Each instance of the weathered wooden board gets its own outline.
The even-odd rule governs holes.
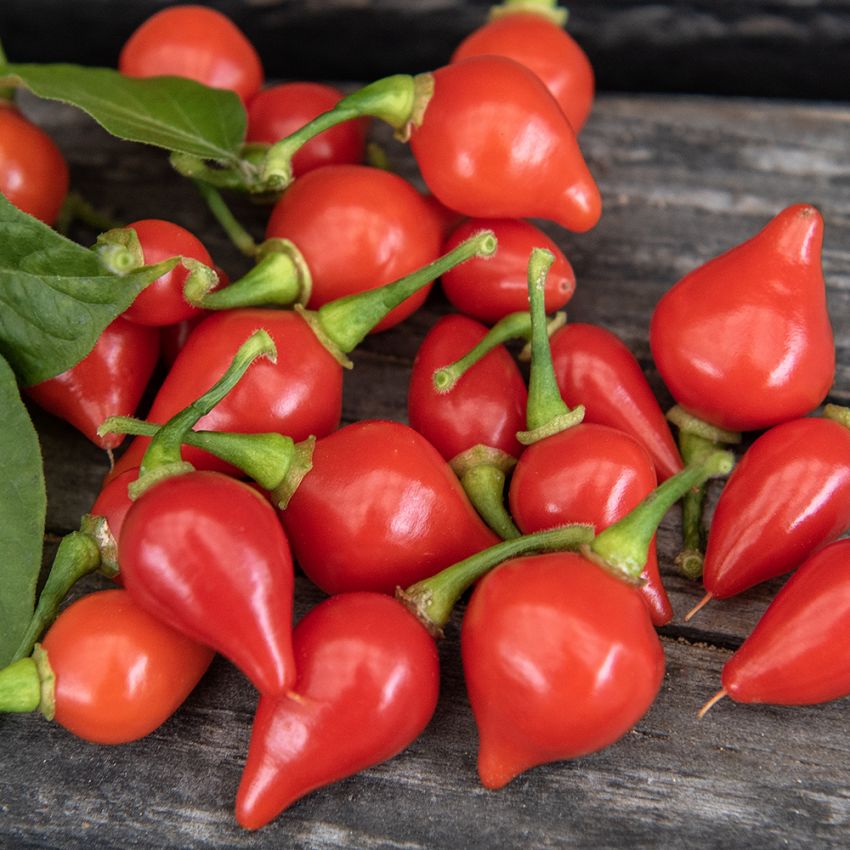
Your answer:
[[[771,0],[668,2],[646,3],[639,0],[574,0],[560,3],[570,9],[569,29],[593,61],[601,91],[652,91],[848,99],[847,79],[850,74],[850,0]],[[269,76],[329,79],[369,79],[402,71],[417,72],[443,65],[462,38],[485,20],[489,7],[498,0],[287,0],[217,0],[208,4],[233,18],[259,49]],[[86,0],[70,3],[59,0],[4,0],[0,5],[0,33],[9,56],[17,61],[71,61],[105,65],[116,63],[120,47],[137,25],[154,12],[173,3],[160,0]]]
[[[662,693],[633,733],[606,751],[573,762],[537,767],[495,794],[479,788],[475,772],[476,734],[464,693],[456,626],[442,644],[443,682],[440,706],[427,732],[400,757],[304,798],[270,826],[254,834],[239,830],[231,810],[248,740],[255,695],[247,681],[220,659],[185,705],[163,728],[136,744],[111,749],[85,744],[37,717],[0,717],[0,846],[14,848],[209,847],[375,848],[512,847],[843,847],[850,827],[850,749],[846,701],[800,709],[719,705],[701,722],[694,712],[718,687],[720,668],[758,618],[780,581],[709,607],[688,626],[680,618],[700,595],[698,588],[676,575],[670,560],[677,547],[677,515],[672,512],[658,537],[662,568],[678,617],[662,633],[669,668]],[[846,155],[850,114],[840,108],[698,98],[608,96],[601,99],[582,139],[605,196],[606,211],[597,229],[579,237],[550,228],[575,264],[579,287],[569,311],[573,319],[599,322],[620,333],[636,353],[663,401],[670,401],[652,365],[647,340],[648,321],[656,299],[685,271],[755,233],[779,208],[796,201],[818,204],[827,222],[824,261],[840,362],[832,400],[847,403],[850,390],[850,163]],[[109,139],[74,111],[26,101],[28,108],[55,133],[71,161],[73,182],[91,201],[122,220],[166,213],[201,234],[218,261],[235,274],[242,265],[187,184],[171,174],[161,153]],[[436,293],[423,310],[402,326],[365,342],[346,381],[345,421],[374,416],[405,419],[405,382],[418,344],[447,303]],[[49,531],[60,534],[74,528],[96,492],[107,460],[63,424],[35,411],[43,439],[50,498]],[[321,597],[303,578],[296,587],[298,616]],[[392,161],[407,175],[414,171],[405,149],[387,142]],[[249,204],[237,206],[258,235],[262,232],[262,212]]]

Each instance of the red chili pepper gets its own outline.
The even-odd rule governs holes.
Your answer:
[[[120,72],[132,77],[148,77],[166,75],[186,77],[216,88],[231,89],[246,102],[261,88],[264,76],[260,59],[252,44],[227,16],[212,8],[200,5],[180,5],[163,9],[146,19],[133,33],[122,48],[118,64]]]
[[[601,197],[581,153],[572,128],[549,91],[533,72],[509,58],[479,55],[439,69],[433,73],[434,88],[420,123],[413,126],[410,137],[410,147],[428,187],[445,205],[471,216],[493,218],[546,218],[574,232],[584,232],[596,225],[601,214]]]
[[[850,695],[850,653],[847,646],[847,636],[850,631],[850,541],[840,539],[808,558],[782,587],[742,646],[723,667],[722,688],[702,709],[700,717],[724,695],[738,702],[795,705],[819,703]]]
[[[820,256],[824,222],[815,207],[800,204],[783,210],[756,236],[691,272],[663,296],[654,310],[650,330],[650,344],[657,367],[675,399],[688,412],[713,425],[734,431],[757,430],[810,413],[823,401],[833,381],[835,361],[833,338],[827,308]]]
[[[651,458],[641,444],[627,433],[602,425],[581,423],[584,407],[569,409],[562,399],[552,364],[543,299],[547,272],[553,256],[544,250],[533,249],[527,270],[531,321],[532,356],[527,417],[530,431],[519,434],[520,440],[528,445],[513,471],[509,494],[510,508],[520,530],[529,533],[568,523],[588,523],[600,532],[623,517],[654,489],[656,476]],[[663,625],[672,618],[672,609],[660,578],[653,538],[642,573],[644,597],[655,625]]]
[[[705,557],[703,579],[707,594],[702,604],[711,597],[726,598],[793,569],[817,549],[834,540],[850,527],[850,423],[845,410],[828,406],[827,411],[838,420],[817,417],[805,418],[781,424],[765,432],[747,450],[721,493],[712,518]]]
[[[37,709],[80,738],[100,744],[126,743],[144,737],[166,721],[185,700],[209,666],[214,652],[157,620],[133,602],[126,590],[116,589],[91,593],[65,608],[45,637],[40,650],[1,671],[3,700],[0,711],[32,711]],[[13,695],[18,704],[9,702]]]
[[[562,28],[567,14],[553,2],[540,1],[513,6],[509,1],[492,7],[490,20],[467,36],[456,49],[452,57],[453,62],[480,55],[492,54],[506,56],[519,62],[536,73],[556,99],[578,135],[590,112],[595,88],[594,72],[587,55],[569,33]]]
[[[249,485],[218,473],[202,471],[179,475],[155,485],[135,501],[125,518],[119,541],[118,558],[125,587],[139,605],[170,626],[225,655],[242,670],[262,693],[282,694],[290,687],[295,676],[290,643],[293,568],[288,543],[272,506]]]
[[[330,165],[310,172],[293,184],[275,205],[267,226],[267,238],[283,238],[294,244],[309,271],[310,283],[309,308],[315,309],[335,299],[384,285],[436,259],[440,255],[441,233],[439,224],[420,194],[410,183],[393,173],[363,165]],[[386,329],[404,319],[421,306],[430,290],[429,285],[407,300],[376,325],[375,330]]]
[[[485,787],[497,789],[528,768],[545,762],[576,757],[601,749],[619,739],[646,713],[661,686],[664,670],[664,653],[636,589],[575,553],[562,553],[517,559],[499,566],[476,586],[464,616],[461,635],[464,671],[469,697],[479,731],[478,773]]]
[[[0,96],[0,190],[13,205],[51,226],[55,223],[68,192],[69,180],[68,166],[62,153],[47,133],[27,119],[12,102]]]
[[[118,435],[99,436],[96,431],[105,418],[115,415],[131,415],[135,412],[157,363],[159,347],[159,336],[156,329],[142,326],[128,321],[119,316],[104,329],[91,352],[79,363],[57,376],[25,389],[26,394],[44,409],[68,422],[101,448],[112,449],[119,445],[123,438]]]
[[[435,388],[433,377],[435,370],[448,365],[477,344],[487,333],[486,327],[464,316],[454,314],[441,318],[427,334],[417,353],[411,373],[408,395],[408,420],[411,426],[425,436],[455,471],[476,508],[494,530],[504,537],[519,534],[502,506],[505,475],[523,449],[515,434],[524,424],[527,392],[524,380],[514,360],[505,348],[499,346],[468,370],[449,393],[441,393]]]
[[[584,421],[612,427],[630,434],[644,446],[652,458],[659,480],[664,480],[682,470],[682,460],[664,415],[638,362],[626,345],[613,333],[599,326],[581,323],[570,323],[555,332],[550,341],[554,369],[559,389],[568,404],[582,403],[585,408]]]
[[[448,250],[481,229],[493,230],[499,242],[499,250],[492,259],[474,260],[443,275],[440,281],[445,295],[456,309],[487,324],[491,324],[514,312],[527,310],[528,302],[527,268],[529,254],[534,247],[548,249],[556,257],[545,286],[545,305],[547,313],[559,310],[571,299],[575,290],[575,275],[569,262],[555,242],[544,232],[529,222],[512,219],[470,219],[459,225],[444,244],[444,250]]]
[[[242,382],[198,424],[201,428],[218,431],[283,433],[300,442],[310,436],[324,437],[338,426],[341,414],[343,364],[351,365],[344,353],[352,351],[379,319],[393,307],[454,264],[475,255],[495,251],[495,239],[487,232],[460,248],[407,277],[381,288],[328,303],[312,314],[259,308],[222,311],[203,320],[187,341],[153,401],[148,419],[162,423],[207,389],[225,369],[237,344],[258,327],[266,328],[279,352],[278,363],[258,362]],[[141,437],[133,442],[117,463],[113,474],[138,465],[148,440]],[[208,454],[190,446],[183,456],[196,467],[221,470],[232,467]]]
[[[311,468],[297,486],[281,515],[297,561],[309,578],[327,593],[367,590],[388,593],[426,577],[471,554],[499,541],[479,518],[452,471],[434,447],[417,432],[401,423],[385,421],[364,421],[347,426],[315,443]]]
[[[397,601],[379,594],[353,593],[332,597],[314,608],[297,625],[292,636],[298,673],[292,692],[280,698],[261,697],[254,724],[249,752],[236,800],[236,816],[242,827],[257,829],[270,821],[297,799],[311,791],[393,757],[415,739],[427,725],[436,706],[439,684],[439,662],[434,642],[422,626]]]
[[[631,436],[608,426],[582,423],[528,446],[513,471],[509,491],[510,510],[521,532],[527,534],[571,523],[588,523],[599,532],[623,517],[654,489],[657,482],[651,459],[644,448]],[[673,611],[659,574],[654,537],[642,577],[641,593],[647,605],[654,625],[663,626],[672,619]]]
[[[199,316],[202,312],[186,300],[183,291],[190,270],[182,261],[171,270],[145,287],[122,315],[126,319],[140,324],[160,327],[174,324]],[[213,267],[213,262],[205,247],[190,231],[169,221],[158,219],[147,219],[134,222],[126,227],[136,233],[141,251],[140,264],[152,265],[172,257],[181,257],[196,261],[207,267]]]
[[[269,334],[259,330],[240,348],[224,376],[203,396],[172,418],[158,433],[145,453],[135,489],[141,493],[125,516],[118,544],[118,559],[124,584],[136,602],[162,621],[218,651],[235,663],[262,693],[281,695],[291,686],[294,676],[291,642],[293,567],[287,539],[270,503],[250,486],[220,473],[194,470],[181,460],[180,443],[205,411],[222,399],[257,356],[275,353]]]
[[[334,107],[343,96],[342,92],[329,85],[310,82],[288,82],[266,88],[253,97],[248,106],[248,125],[246,141],[254,143],[273,143],[285,137],[322,113]],[[299,151],[293,159],[293,174],[297,177],[324,165],[362,162],[365,152],[365,143],[368,121],[364,119],[336,126],[314,138]]]
[[[550,92],[535,73],[514,60],[500,56],[476,56],[415,77],[398,75],[380,80],[344,98],[335,108],[271,147],[262,165],[263,186],[282,189],[291,179],[291,157],[311,138],[331,126],[356,117],[371,115],[386,121],[408,140],[427,187],[444,205],[465,215],[484,218],[548,218],[575,232],[592,229],[601,215],[601,197],[580,150],[572,127]]]

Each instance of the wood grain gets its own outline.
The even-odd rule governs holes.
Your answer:
[[[204,847],[209,848],[473,848],[550,847],[612,848],[669,846],[754,848],[846,846],[850,814],[850,748],[846,701],[797,709],[719,704],[700,722],[694,712],[718,687],[720,669],[782,583],[778,580],[705,610],[689,625],[680,617],[701,595],[697,587],[676,575],[671,560],[677,546],[678,518],[674,510],[659,534],[659,556],[678,620],[661,631],[669,665],[662,693],[634,731],[608,750],[573,762],[543,766],[527,772],[498,793],[483,791],[475,776],[476,733],[464,692],[456,622],[440,647],[443,675],[441,703],[427,732],[397,759],[307,796],[267,828],[251,834],[236,827],[232,810],[256,698],[249,684],[227,663],[219,659],[182,709],[158,731],[139,743],[113,748],[90,746],[37,717],[0,717],[0,846],[14,848]],[[637,355],[664,404],[670,401],[651,362],[647,340],[648,320],[656,299],[686,271],[751,235],[785,205],[799,201],[815,203],[826,217],[824,264],[840,362],[832,399],[847,404],[850,393],[850,162],[845,155],[850,119],[844,108],[793,103],[651,96],[602,97],[581,139],[605,197],[604,219],[593,232],[578,237],[548,227],[575,265],[579,288],[570,308],[571,319],[601,323],[621,334]],[[110,139],[72,110],[27,100],[24,107],[55,134],[71,162],[73,184],[93,202],[123,221],[167,212],[202,235],[218,262],[235,274],[243,265],[187,185],[171,173],[162,153]],[[365,342],[346,381],[345,421],[374,416],[405,420],[405,385],[415,351],[433,321],[449,308],[438,292],[406,324]],[[63,424],[34,410],[44,449],[50,501],[48,526],[53,535],[71,530],[92,502],[107,459]],[[322,596],[302,578],[297,583],[296,615],[302,614]],[[416,177],[406,150],[379,133],[399,171]],[[237,209],[259,236],[262,231],[262,210],[240,203]],[[75,594],[101,585],[91,578]]]

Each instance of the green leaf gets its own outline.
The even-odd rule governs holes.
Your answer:
[[[33,614],[36,584],[41,565],[46,505],[46,493],[40,449],[36,433],[19,393],[15,376],[8,364],[0,358],[0,456],[3,460],[3,472],[0,476],[0,668],[5,667],[13,656]]]
[[[102,330],[130,305],[144,287],[176,265],[177,258],[152,266],[146,266],[120,277],[106,270],[96,253],[67,239],[39,221],[17,209],[0,194],[0,356],[6,358],[23,385],[36,384],[63,372],[77,363],[90,352]]]
[[[210,88],[194,81],[177,77],[131,78],[111,69],[62,64],[8,64],[0,70],[0,85],[23,85],[40,97],[64,102],[82,109],[112,134],[122,139],[149,144],[169,150],[224,162],[235,162],[244,139],[246,127],[246,113],[238,96],[230,91]]]

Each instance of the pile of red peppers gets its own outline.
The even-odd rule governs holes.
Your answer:
[[[111,745],[145,736],[177,710],[218,653],[240,668],[260,696],[235,811],[244,828],[261,828],[308,792],[395,756],[425,729],[437,704],[440,676],[436,643],[460,598],[467,600],[460,627],[464,674],[479,733],[478,770],[484,787],[498,789],[532,766],[595,752],[624,736],[647,711],[661,687],[665,661],[656,629],[674,618],[658,569],[654,533],[668,508],[683,499],[682,571],[705,584],[702,606],[794,570],[750,636],[724,667],[716,700],[787,704],[817,703],[850,694],[850,542],[838,539],[850,526],[850,411],[823,404],[834,382],[835,356],[821,264],[823,217],[811,204],[790,204],[756,233],[683,277],[656,304],[649,332],[651,355],[677,406],[664,414],[633,354],[602,326],[565,322],[562,312],[578,285],[569,259],[533,218],[582,234],[599,222],[603,202],[578,141],[595,93],[592,68],[552,2],[506,2],[456,49],[449,64],[428,74],[390,76],[348,95],[316,83],[265,84],[256,50],[226,17],[206,6],[171,6],[144,22],[123,47],[116,76],[144,79],[168,74],[236,93],[247,120],[243,159],[227,166],[179,151],[171,159],[254,267],[232,282],[194,235],[169,220],[147,219],[104,230],[93,249],[106,274],[114,275],[179,258],[104,329],[90,353],[66,371],[24,389],[28,397],[118,457],[80,530],[64,538],[14,660],[0,672],[0,710],[40,711],[82,738]],[[421,306],[436,278],[455,311],[432,326],[415,358],[407,398],[409,424],[372,419],[340,427],[343,381],[350,354],[366,336],[402,322]],[[6,90],[0,108],[0,190],[22,215],[55,225],[68,192],[68,169],[56,145],[20,112]],[[409,146],[422,178],[416,185],[364,158],[371,120],[386,121]],[[258,245],[227,208],[232,192],[247,192],[271,204],[265,239]],[[328,596],[292,627],[294,573],[298,568]],[[98,569],[116,584],[63,607],[64,597],[79,578]],[[169,365],[144,421],[133,418],[161,357]],[[708,525],[703,515],[706,481],[728,475]],[[749,433],[747,451],[729,451]]]

